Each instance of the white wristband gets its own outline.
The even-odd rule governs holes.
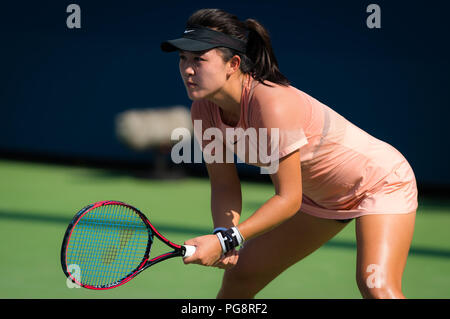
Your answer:
[[[233,231],[238,241],[239,245],[242,245],[244,241],[244,239],[239,230],[237,227],[231,227],[231,228]]]

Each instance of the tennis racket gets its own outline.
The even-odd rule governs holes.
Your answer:
[[[63,272],[74,283],[85,288],[99,290],[109,289],[121,286],[135,277],[144,270],[155,264],[173,257],[188,257],[195,253],[195,246],[179,245],[171,242],[159,233],[142,212],[130,205],[117,201],[102,201],[86,206],[78,212],[70,223],[65,233],[61,250],[61,261]],[[154,236],[174,250],[155,257],[149,258]]]

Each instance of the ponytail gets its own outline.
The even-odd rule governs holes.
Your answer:
[[[220,9],[201,9],[192,14],[186,25],[187,27],[197,25],[214,29],[228,35],[247,42],[245,54],[228,48],[223,47],[217,48],[222,52],[223,60],[228,61],[236,54],[241,58],[241,64],[240,69],[245,74],[249,74],[256,80],[267,86],[265,80],[284,86],[289,86],[290,82],[279,70],[278,63],[273,50],[270,37],[268,31],[257,21],[253,19],[248,19],[243,22],[239,20],[236,16]]]
[[[253,19],[247,19],[245,22],[248,32],[248,38],[246,55],[253,63],[252,76],[257,80],[262,83],[266,80],[282,85],[287,86],[290,84],[289,80],[280,72],[277,60],[273,51],[270,37],[266,29],[257,21]]]

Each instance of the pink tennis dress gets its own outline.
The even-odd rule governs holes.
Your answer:
[[[242,92],[240,120],[235,127],[231,127],[222,122],[219,106],[207,100],[194,101],[191,108],[191,114],[194,125],[201,122],[201,130],[195,130],[195,136],[202,148],[204,156],[207,149],[211,150],[211,144],[216,136],[224,146],[238,155],[244,154],[243,162],[259,166],[265,157],[250,158],[253,150],[264,145],[267,150],[261,153],[275,155],[281,158],[299,149],[301,163],[303,199],[300,211],[317,217],[329,219],[348,219],[370,214],[405,214],[417,210],[417,188],[414,173],[406,159],[392,146],[368,134],[322,103],[305,93],[291,86],[286,87],[267,82],[273,87],[265,86],[248,76]],[[242,152],[237,152],[236,141],[237,133],[229,139],[230,131],[237,129],[245,132]],[[257,139],[252,144],[252,133],[256,133]],[[266,131],[268,138],[260,138]],[[272,132],[274,128],[279,130],[276,134]]]

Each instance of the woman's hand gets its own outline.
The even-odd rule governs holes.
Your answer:
[[[237,263],[239,257],[239,253],[237,250],[233,249],[221,257],[213,266],[216,267],[223,269],[226,269],[234,267]]]
[[[197,264],[205,266],[211,266],[220,268],[224,269],[229,268],[233,266],[237,263],[238,257],[238,253],[235,249],[222,256],[222,248],[220,244],[219,240],[216,235],[205,235],[188,240],[183,244],[196,246],[196,250],[193,256],[184,258],[183,261],[186,264]]]

